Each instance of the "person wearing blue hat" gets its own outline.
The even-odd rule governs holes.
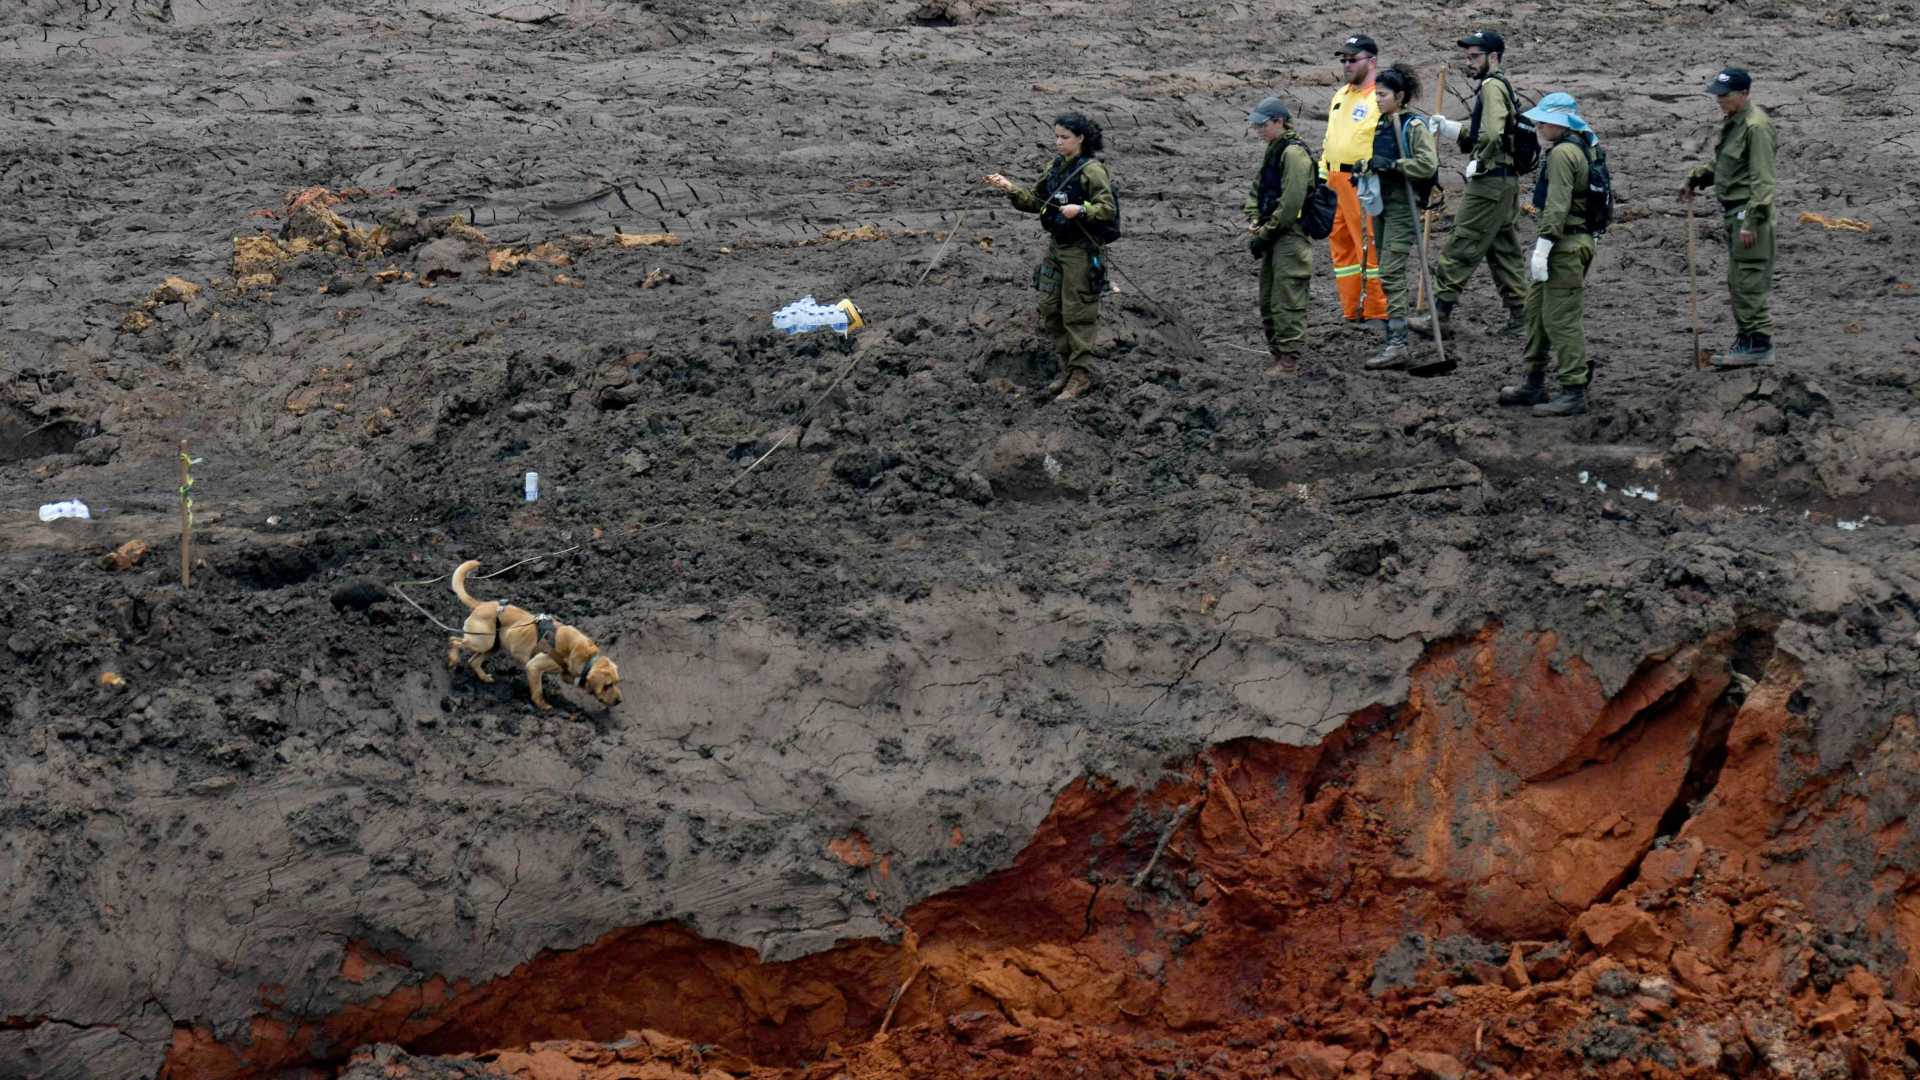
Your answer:
[[[1749,71],[1728,66],[1707,83],[1723,115],[1713,163],[1692,168],[1680,193],[1683,199],[1692,200],[1696,189],[1711,186],[1721,203],[1729,245],[1728,285],[1737,328],[1736,340],[1731,350],[1713,358],[1718,368],[1759,366],[1773,361],[1772,323],[1768,299],[1774,271],[1775,130],[1768,115],[1750,101],[1752,81]]]
[[[1537,210],[1538,233],[1528,268],[1529,286],[1525,303],[1527,334],[1524,359],[1527,368],[1524,383],[1502,387],[1497,398],[1502,405],[1531,405],[1534,415],[1559,417],[1584,414],[1590,373],[1584,343],[1584,280],[1596,249],[1587,225],[1586,203],[1589,195],[1589,123],[1578,114],[1576,100],[1565,92],[1550,93],[1523,116],[1534,123],[1540,144],[1546,148],[1532,198]],[[1557,353],[1556,386],[1549,398],[1545,369]]]

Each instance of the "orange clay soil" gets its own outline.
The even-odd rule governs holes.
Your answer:
[[[1786,789],[1798,672],[1779,657],[1743,693],[1727,660],[1743,645],[1731,634],[1648,660],[1610,701],[1580,663],[1552,663],[1554,637],[1506,635],[1493,628],[1428,650],[1403,709],[1366,711],[1317,748],[1245,740],[1216,746],[1146,791],[1075,781],[1009,869],[906,910],[897,942],[861,941],[781,965],[668,924],[619,930],[580,950],[542,954],[485,986],[425,979],[323,1018],[258,1017],[248,1039],[222,1043],[202,1028],[177,1030],[165,1076],[235,1078],[318,1064],[356,1078],[491,1074],[525,1077],[1238,1076],[1902,1076],[1920,1052],[1912,1008],[1920,982],[1913,960],[1869,960],[1865,945],[1825,932],[1810,912],[1839,879],[1806,852],[1820,826],[1864,821],[1857,801]],[[1881,876],[1878,935],[1920,958],[1920,893],[1911,879]],[[1876,760],[1883,769],[1920,767],[1914,718],[1902,718]],[[854,835],[836,849],[864,873],[887,858]],[[400,960],[353,949],[348,977]],[[1873,838],[1881,848],[1907,840],[1904,821]]]

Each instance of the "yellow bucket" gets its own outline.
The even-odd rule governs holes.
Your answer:
[[[851,333],[860,329],[864,326],[864,322],[858,309],[850,299],[844,298],[834,306],[847,313],[849,320],[846,333]]]

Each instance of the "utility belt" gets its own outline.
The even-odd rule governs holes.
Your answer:
[[[1476,172],[1472,179],[1489,178],[1511,178],[1517,175],[1511,167],[1497,167],[1492,169]]]
[[[1720,199],[1720,203],[1724,213],[1732,213],[1745,208],[1748,201],[1743,199],[1737,200]]]

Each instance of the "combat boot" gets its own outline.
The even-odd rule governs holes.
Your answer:
[[[1715,356],[1712,361],[1718,368],[1745,368],[1770,364],[1773,358],[1773,348],[1770,335],[1755,333],[1739,335],[1734,348],[1726,354]]]
[[[1363,364],[1365,370],[1392,370],[1406,367],[1409,359],[1408,319],[1393,319],[1388,322],[1385,341],[1378,353]]]
[[[1584,414],[1586,410],[1586,385],[1561,386],[1547,403],[1534,405],[1531,411],[1533,415],[1541,417],[1564,417]]]
[[[1506,307],[1507,319],[1498,332],[1501,336],[1512,337],[1523,337],[1527,332],[1527,321],[1524,305]]]
[[[1299,353],[1291,350],[1271,350],[1271,363],[1266,372],[1268,377],[1295,377],[1299,370]]]
[[[1063,357],[1058,362],[1058,369],[1056,375],[1041,391],[1041,398],[1050,400],[1060,394],[1067,384],[1070,372]]]
[[[1432,319],[1424,315],[1416,315],[1408,320],[1408,327],[1415,333],[1431,338],[1434,332]],[[1443,330],[1449,327],[1452,313],[1456,305],[1456,301],[1435,298],[1434,305],[1438,313],[1440,326]]]
[[[1498,394],[1498,403],[1503,406],[1520,406],[1539,405],[1548,401],[1549,396],[1545,388],[1545,367],[1529,369],[1524,383],[1502,386]]]
[[[1091,390],[1094,384],[1092,378],[1085,370],[1077,368],[1072,370],[1056,399],[1060,401],[1069,401],[1079,398]]]

